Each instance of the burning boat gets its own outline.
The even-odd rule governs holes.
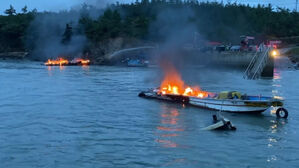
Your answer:
[[[166,72],[166,75],[160,87],[139,93],[140,97],[157,99],[162,100],[196,106],[202,108],[220,111],[238,113],[261,113],[272,107],[276,107],[277,109],[276,113],[277,117],[282,118],[288,118],[288,113],[286,109],[282,108],[283,104],[283,100],[278,98],[269,97],[261,96],[249,96],[235,91],[231,92],[212,93],[212,92],[203,91],[198,87],[192,87],[185,85],[179,74],[178,74],[173,67],[170,71]]]
[[[90,60],[86,59],[76,58],[71,61],[65,60],[67,59],[59,58],[55,60],[48,59],[48,61],[44,64],[47,66],[81,66],[88,65],[90,64]]]

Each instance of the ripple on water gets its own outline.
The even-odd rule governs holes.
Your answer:
[[[243,79],[240,72],[223,72],[201,69],[192,74],[197,74],[190,79],[190,83],[199,84],[201,88],[212,91],[233,90],[238,90],[242,92],[272,96],[280,96],[286,99],[285,103],[291,117],[287,120],[277,120],[269,111],[264,114],[255,116],[223,113],[223,115],[231,119],[238,129],[236,132],[216,132],[200,131],[200,129],[210,124],[211,116],[214,112],[191,107],[151,100],[142,99],[137,96],[139,91],[159,85],[156,80],[160,77],[155,69],[118,67],[99,67],[95,66],[85,67],[46,68],[36,63],[30,63],[0,62],[0,122],[0,167],[165,167],[288,167],[294,167],[299,164],[297,124],[298,112],[298,72],[277,69],[273,80],[265,79],[248,81]]]

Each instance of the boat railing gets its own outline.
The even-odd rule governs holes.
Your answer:
[[[249,73],[249,71],[253,68],[254,64],[256,61],[258,53],[258,52],[257,50],[254,56],[251,60],[250,63],[247,68],[243,76],[244,80],[245,79],[248,77]]]
[[[262,71],[266,65],[268,61],[269,52],[271,48],[268,48],[263,51],[262,50],[262,54],[258,54],[261,52],[256,52],[250,63],[247,68],[243,76],[244,79],[256,79],[262,72]]]
[[[258,78],[257,77],[258,73],[260,74],[265,66],[268,60],[269,54],[269,52],[271,48],[266,48],[268,49],[264,52],[262,57],[255,71],[254,72],[253,77],[252,75],[252,79]]]

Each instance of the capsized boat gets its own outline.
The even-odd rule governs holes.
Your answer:
[[[159,87],[155,89],[151,89],[147,91],[143,91],[139,93],[139,97],[149,98],[162,100],[192,105],[197,107],[214,110],[226,112],[239,113],[261,113],[272,107],[276,107],[278,108],[276,113],[277,117],[283,118],[287,118],[288,114],[286,109],[282,108],[283,104],[283,100],[279,98],[274,97],[256,96],[251,96],[237,92],[233,91],[233,92],[209,93],[208,95],[203,97],[193,96],[180,95],[176,94],[165,94],[161,91]]]
[[[216,115],[213,115],[213,124],[201,129],[202,130],[228,130],[235,131],[237,128],[233,125],[231,121],[226,118],[225,118],[221,116],[218,119]]]

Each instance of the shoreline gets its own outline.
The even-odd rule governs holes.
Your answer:
[[[288,57],[291,61],[291,62],[295,64],[298,63],[299,63],[299,55],[289,55]]]
[[[29,53],[27,52],[17,51],[13,51],[15,52],[6,52],[0,53],[0,59],[6,60],[7,59],[18,59],[18,60],[22,59],[26,59],[28,57]]]
[[[299,63],[299,47],[296,46],[296,47],[291,48],[290,50],[285,53],[285,57],[286,56],[290,59],[292,63],[297,64]]]
[[[43,62],[43,60],[39,60],[30,58],[30,54],[29,52],[19,51],[14,51],[12,52],[4,52],[0,53],[0,60],[25,60],[38,61]],[[290,59],[290,60],[293,64],[297,64],[298,67],[299,65],[299,47],[297,47],[290,50],[286,53],[284,55]],[[89,58],[87,58],[91,60],[91,65],[111,65],[111,63],[103,58],[103,56],[98,56],[100,55],[95,56],[95,55]]]

